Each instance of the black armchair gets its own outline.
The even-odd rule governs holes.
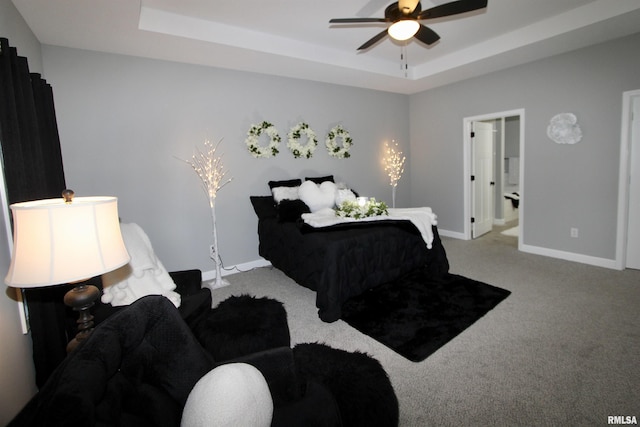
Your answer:
[[[67,343],[76,335],[78,314],[63,303],[64,294],[69,290],[69,286],[61,285],[60,286],[24,289],[25,299],[28,309],[31,334],[33,345],[33,357],[36,374],[36,382],[38,387],[43,386],[51,374],[67,355],[66,350]],[[211,297],[209,289],[201,287],[202,278],[200,270],[186,270],[169,273],[176,284],[176,291],[181,295],[182,301],[180,312],[185,320],[190,325],[195,324],[200,316],[211,308]],[[114,307],[109,304],[104,304],[99,299],[91,309],[96,326],[114,313],[119,311],[124,307]],[[100,276],[88,281],[102,290]]]
[[[97,325],[93,333],[58,365],[38,393],[9,425],[14,426],[107,426],[178,426],[189,394],[202,377],[220,365],[232,363],[249,364],[258,369],[266,382],[273,405],[271,426],[398,426],[398,402],[388,377],[379,362],[366,354],[335,349],[320,343],[299,344],[291,349],[286,313],[282,304],[276,300],[245,295],[230,297],[211,310],[211,291],[200,288],[200,271],[172,273],[182,300],[178,310],[167,298],[160,296],[143,297],[129,306],[115,307],[98,303],[95,310]]]
[[[173,304],[164,297],[151,296],[140,299],[126,308],[119,310],[99,325],[55,370],[41,389],[9,425],[14,426],[94,426],[98,425],[149,426],[178,426],[180,421],[181,409],[192,387],[213,366],[213,360],[197,342]]]

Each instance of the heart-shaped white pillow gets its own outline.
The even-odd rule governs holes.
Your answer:
[[[311,181],[306,181],[299,186],[299,197],[309,208],[312,213],[324,208],[333,208],[335,203],[336,187],[335,183],[328,181],[324,181],[319,185]]]

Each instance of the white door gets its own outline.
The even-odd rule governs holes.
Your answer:
[[[472,215],[472,238],[476,238],[492,230],[494,218],[493,210],[494,206],[494,164],[493,141],[493,124],[481,122],[472,122],[471,154],[472,158],[471,179]]]
[[[635,96],[632,100],[632,116],[630,146],[630,170],[629,193],[629,203],[627,237],[627,245],[626,268],[640,269],[640,96]]]

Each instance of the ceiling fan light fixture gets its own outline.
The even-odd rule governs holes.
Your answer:
[[[388,34],[394,39],[400,41],[408,40],[416,34],[420,27],[420,25],[417,21],[413,20],[406,19],[402,19],[392,24],[388,29]]]

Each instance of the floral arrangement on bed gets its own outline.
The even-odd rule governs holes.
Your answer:
[[[336,214],[338,217],[342,217],[358,219],[375,216],[388,215],[388,207],[386,203],[382,201],[378,202],[373,197],[363,204],[361,204],[356,201],[347,200],[341,203],[336,209]]]

